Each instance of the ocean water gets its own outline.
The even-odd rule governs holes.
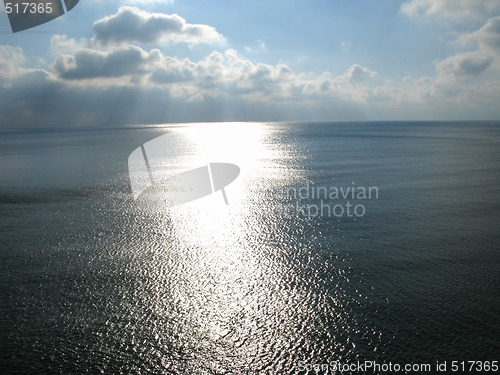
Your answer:
[[[406,122],[372,123],[224,123],[53,129],[0,129],[0,370],[1,374],[72,373],[170,373],[174,374],[335,373],[331,363],[432,364],[455,361],[499,361],[500,345],[500,122]],[[228,206],[219,191],[183,205],[158,209],[141,206],[132,197],[127,161],[132,150],[162,135],[162,151],[150,161],[155,172],[172,176],[214,162],[236,163],[241,169],[239,177],[225,188]]]

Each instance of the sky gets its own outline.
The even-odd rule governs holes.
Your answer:
[[[216,1],[184,0],[82,0],[70,12],[50,22],[28,30],[12,33],[3,2],[0,6],[0,127],[90,126],[208,121],[351,121],[446,120],[500,120],[500,1],[496,0],[264,0],[220,0]]]

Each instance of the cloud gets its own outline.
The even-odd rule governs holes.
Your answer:
[[[198,61],[163,55],[159,50],[153,49],[148,52],[137,46],[120,46],[104,51],[89,47],[77,48],[74,52],[56,56],[51,71],[22,67],[28,63],[19,47],[0,46],[0,96],[5,99],[0,102],[0,123],[35,126],[39,124],[64,125],[69,123],[91,125],[164,122],[168,121],[241,120],[305,120],[304,114],[313,112],[316,119],[325,118],[334,111],[337,119],[359,111],[355,108],[363,101],[365,88],[359,84],[375,74],[368,69],[355,64],[337,78],[326,72],[320,75],[293,72],[287,65],[252,62],[233,50],[222,52],[214,51]],[[59,37],[52,41],[56,44],[66,44],[69,40],[65,37]]]
[[[158,50],[153,50],[148,54],[140,48],[135,46],[127,46],[127,47],[115,49],[105,52],[89,49],[85,49],[77,50],[74,55],[64,55],[57,57],[53,67],[62,79],[67,79],[112,78],[126,76],[141,74],[145,73],[150,65],[159,59],[161,54]]]
[[[373,78],[377,76],[377,73],[359,65],[355,64],[350,67],[343,75],[338,78],[338,82],[343,85],[346,84],[354,85],[362,82],[370,78]]]
[[[500,51],[500,16],[489,18],[487,21],[479,30],[462,35],[459,39],[459,42],[467,44],[467,43],[476,44],[481,48],[487,50]]]
[[[243,57],[235,50],[229,49],[223,53],[214,51],[200,61],[193,61],[187,58],[181,59],[164,55],[158,50],[154,49],[148,52],[136,46],[120,46],[104,52],[87,48],[78,50],[71,54],[58,56],[53,65],[59,79],[71,81],[76,80],[88,85],[135,85],[164,87],[174,96],[196,101],[208,97],[222,97],[226,95],[245,97],[251,100],[282,101],[305,101],[325,97],[339,95],[357,100],[363,97],[363,88],[361,84],[376,76],[376,72],[356,64],[351,66],[346,72],[336,77],[327,72],[318,75],[295,73],[287,65],[281,64],[273,65],[253,62]],[[99,83],[93,82],[98,77]]]
[[[347,41],[342,41],[339,46],[342,51],[346,52],[350,52],[352,44],[351,42]]]
[[[159,84],[169,84],[193,81],[195,77],[194,71],[196,64],[187,59],[182,60],[166,56],[168,57],[163,57],[161,63],[154,67],[153,66],[152,72],[149,78],[151,82]]]
[[[497,76],[500,71],[499,56],[497,41],[498,27],[498,17],[488,19],[478,30],[461,35],[455,44],[461,45],[466,44],[471,44],[475,46],[475,50],[456,53],[440,60],[435,61],[435,75],[431,77],[421,77],[417,78],[405,77],[403,84],[405,94],[408,105],[414,106],[419,103],[424,108],[433,109],[433,113],[448,113],[456,118],[481,119],[498,119],[500,112],[497,104],[500,99],[500,87]]]
[[[408,119],[451,118],[499,118],[500,87],[498,83],[500,16],[485,20],[480,28],[458,36],[455,45],[462,51],[435,62],[435,73],[425,77],[406,77],[400,82],[390,81],[368,67],[354,63],[339,74],[326,71],[322,73],[296,72],[286,64],[272,64],[256,61],[254,52],[265,49],[263,42],[247,51],[255,59],[249,59],[233,49],[215,50],[198,59],[169,56],[163,51],[147,48],[140,43],[158,42],[211,43],[222,38],[211,26],[189,24],[179,16],[145,12],[136,8],[123,7],[115,14],[94,23],[95,35],[89,39],[72,39],[63,34],[51,37],[50,49],[55,56],[52,65],[45,70],[31,68],[21,49],[9,46],[0,46],[0,123],[36,126],[40,124],[58,125],[73,124],[96,125],[138,123],[155,123],[172,121],[281,120]]]
[[[258,39],[253,47],[251,46],[247,46],[245,47],[245,51],[249,53],[258,52],[263,52],[267,50],[267,46],[265,42],[259,39]]]
[[[454,21],[481,20],[493,15],[500,10],[500,2],[497,0],[409,0],[401,5],[401,12],[411,17],[440,17]]]
[[[457,78],[467,78],[479,75],[487,69],[493,63],[493,57],[484,55],[477,52],[466,52],[464,53],[460,53],[449,57],[436,63],[436,70],[439,75],[452,75]]]
[[[18,75],[20,71],[19,67],[20,67],[25,60],[25,57],[21,48],[4,45],[0,45],[0,76],[6,79],[11,78]]]
[[[119,44],[135,42],[145,43],[162,42],[186,43],[190,44],[207,43],[215,43],[223,40],[223,36],[216,31],[213,27],[206,25],[187,23],[185,19],[175,14],[170,15],[161,13],[152,13],[133,7],[125,6],[120,8],[116,14],[106,17],[95,22],[93,26],[95,36],[94,38],[95,42],[105,45],[112,44]]]
[[[179,16],[148,12],[130,7],[121,7],[116,14],[103,18],[94,24],[95,35],[91,38],[73,39],[65,35],[55,35],[51,38],[50,49],[55,56],[52,65],[47,70],[22,67],[28,63],[20,48],[3,47],[0,62],[0,96],[9,98],[10,108],[4,101],[0,107],[0,121],[33,124],[39,123],[63,124],[69,121],[87,124],[164,122],[169,121],[223,120],[232,115],[244,120],[301,119],[301,109],[307,108],[305,113],[323,114],[335,110],[338,116],[342,113],[358,113],[353,108],[363,102],[369,93],[365,86],[377,73],[355,63],[342,74],[335,76],[328,71],[321,74],[295,72],[286,64],[268,64],[248,59],[235,50],[214,51],[197,60],[168,56],[157,49],[148,50],[134,42],[170,41],[192,43],[219,40],[223,37],[210,26],[189,24]],[[251,51],[266,50],[265,42],[257,40],[257,49]],[[187,117],[172,115],[181,108]],[[121,111],[115,110],[118,104]]]
[[[409,99],[416,103],[431,104],[440,103],[451,111],[458,111],[467,108],[477,108],[479,117],[483,116],[478,109],[482,107],[490,109],[486,112],[500,114],[497,110],[492,110],[490,106],[496,101],[500,100],[498,85],[498,75],[500,71],[500,16],[496,16],[500,10],[500,1],[494,0],[407,0],[401,7],[401,11],[409,16],[416,17],[430,18],[441,21],[462,22],[473,21],[474,28],[479,22],[483,25],[476,30],[460,34],[454,33],[455,39],[449,44],[455,48],[465,47],[467,50],[455,53],[445,58],[434,61],[435,73],[434,77],[405,78],[406,91]]]
[[[72,38],[68,38],[67,35],[55,34],[57,35],[51,36],[50,47],[51,52],[55,55],[59,55],[67,53],[72,53],[79,49],[86,48],[90,48],[90,43],[86,38],[82,38],[78,40]]]
[[[438,77],[442,77],[462,79],[464,78],[468,79],[477,76],[491,69],[495,69],[495,66],[499,59],[500,47],[500,16],[488,19],[484,25],[477,30],[460,35],[455,43],[465,45],[473,45],[477,48],[473,51],[461,52],[444,59],[436,62],[436,70]]]

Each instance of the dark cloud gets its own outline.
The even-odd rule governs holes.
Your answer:
[[[457,66],[457,70],[458,74],[467,75],[478,75],[484,71],[490,66],[492,62],[492,58],[486,57],[474,57],[472,58],[466,58],[458,62]]]
[[[82,49],[75,52],[74,56],[67,55],[59,56],[54,63],[54,68],[61,77],[65,79],[84,79],[102,77],[117,77],[142,73],[148,70],[148,66],[159,59],[159,51],[155,50],[148,54],[138,47],[128,46],[123,48],[112,50],[108,52],[104,52],[88,49]]]

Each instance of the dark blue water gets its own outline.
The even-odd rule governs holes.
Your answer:
[[[425,364],[448,361],[499,361],[500,313],[500,123],[429,123],[211,124],[73,129],[0,129],[0,372],[8,374],[47,373],[198,373],[215,374],[266,373],[315,373],[312,366],[339,361],[346,364],[371,360],[378,363]],[[241,167],[241,176],[226,188],[229,207],[218,193],[170,210],[147,210],[132,199],[127,163],[129,154],[140,145],[166,133],[170,137],[161,160],[162,173],[178,173],[211,162],[231,162]],[[350,188],[359,193],[372,187],[372,196],[341,194]],[[345,212],[348,204],[358,208],[358,215]]]

